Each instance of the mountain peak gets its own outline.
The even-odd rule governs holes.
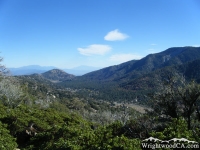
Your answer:
[[[47,71],[41,74],[52,73],[56,73],[65,74],[69,74],[64,71],[60,69],[53,69],[48,71]]]
[[[58,69],[53,69],[51,70],[50,70],[41,74],[43,77],[49,80],[58,82],[66,80],[70,80],[74,78],[75,78],[75,76],[71,74],[69,74],[62,70]]]

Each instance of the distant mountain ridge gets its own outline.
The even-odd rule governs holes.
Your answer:
[[[28,65],[30,66],[25,66],[17,68],[8,68],[10,71],[12,76],[13,75],[30,75],[36,73],[41,74],[39,73],[43,73],[49,70],[56,69],[56,67],[52,66],[46,66],[32,65]]]
[[[36,74],[26,75],[22,75],[24,76],[34,78],[41,82],[46,82],[46,80],[48,81],[55,82],[53,83],[61,82],[67,80],[73,80],[71,79],[75,78],[75,76],[71,74],[69,74],[62,70],[58,69],[54,69],[50,70],[46,72],[40,74],[34,73]]]
[[[8,68],[10,71],[11,75],[29,75],[37,73],[40,74],[53,69],[59,69],[61,68],[59,68],[52,66],[46,66],[32,65],[28,65],[30,66],[25,66],[17,68]],[[70,74],[77,75],[75,76],[79,75],[79,76],[95,70],[96,70],[100,69],[98,67],[84,66],[78,66],[80,67],[76,67],[71,69],[61,69],[63,70],[68,73]]]

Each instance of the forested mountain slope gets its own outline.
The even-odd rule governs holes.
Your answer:
[[[200,80],[200,59],[197,59],[180,65],[175,65],[164,67],[160,69],[158,69],[147,74],[141,76],[128,82],[123,82],[125,83],[120,84],[120,87],[125,89],[135,91],[144,90],[148,91],[149,90],[156,90],[160,83],[161,85],[162,80],[168,76],[166,75],[180,76],[184,77],[187,80],[194,80],[198,82],[199,84]]]
[[[109,67],[96,71],[87,74],[80,77],[77,77],[70,81],[65,81],[58,84],[64,87],[79,88],[95,89],[101,93],[95,98],[110,100],[108,101],[120,101],[125,99],[131,102],[135,97],[139,97],[139,102],[144,102],[144,97],[140,97],[148,93],[146,92],[151,92],[155,91],[158,86],[159,82],[162,82],[163,75],[166,75],[172,73],[177,73],[186,76],[188,80],[195,79],[199,79],[198,75],[199,69],[198,70],[200,55],[200,47],[177,47],[173,48],[170,48],[162,52],[154,54],[149,55],[140,60],[134,60],[118,65]],[[194,69],[191,71],[192,67]]]
[[[118,65],[109,67],[83,75],[80,79],[85,78],[83,79],[94,80],[119,81],[123,79],[124,80],[128,80],[131,78],[135,78],[146,73],[148,73],[157,69],[168,66],[186,63],[186,62],[194,60],[200,58],[200,47],[176,47],[174,48],[170,48],[162,52],[154,54],[150,54],[140,60],[134,60]]]

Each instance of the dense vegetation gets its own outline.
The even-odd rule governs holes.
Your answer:
[[[153,137],[162,140],[169,140],[173,138],[185,138],[192,141],[200,142],[200,95],[199,74],[197,69],[199,66],[199,59],[181,64],[185,59],[191,60],[193,56],[184,57],[183,53],[186,53],[189,48],[185,48],[186,52],[182,50],[178,49],[179,53],[175,53],[170,50],[161,54],[171,53],[175,57],[172,62],[177,59],[181,62],[179,65],[169,66],[162,68],[158,68],[150,72],[147,72],[135,78],[130,78],[127,82],[124,77],[121,79],[113,77],[114,81],[86,79],[88,75],[84,77],[85,80],[78,78],[71,80],[60,82],[63,78],[56,75],[56,79],[60,84],[52,82],[54,75],[44,74],[50,78],[45,80],[45,77],[37,74],[26,76],[21,76],[15,77],[7,76],[6,69],[1,65],[0,72],[0,149],[11,150],[18,148],[23,150],[60,150],[64,149],[75,150],[136,150],[143,149],[141,144],[149,137]],[[131,107],[134,103],[138,104],[138,99],[143,100],[145,99],[145,103],[148,107],[145,113],[135,110]],[[114,70],[122,68],[131,69],[130,66],[125,66],[129,63],[125,63],[120,66],[115,66]],[[150,55],[149,58],[142,61],[149,60],[155,56]],[[138,61],[132,61],[130,62],[133,66]],[[155,66],[157,61],[153,61]]]
[[[72,109],[66,107],[60,103],[55,104],[53,109],[51,105],[43,107],[44,103],[36,104],[24,103],[24,98],[23,94],[31,94],[22,90],[22,96],[18,97],[14,97],[9,99],[12,103],[6,103],[9,98],[2,94],[0,108],[1,110],[0,115],[1,145],[1,149],[13,149],[17,147],[21,149],[33,149],[37,150],[52,149],[52,150],[59,149],[120,149],[142,149],[141,144],[142,140],[151,136],[164,140],[168,140],[174,138],[186,138],[189,140],[200,142],[199,117],[199,107],[200,85],[194,82],[185,83],[184,81],[174,79],[173,77],[169,77],[164,84],[162,89],[156,93],[150,96],[151,100],[154,104],[152,108],[154,110],[145,114],[135,114],[127,113],[127,107],[121,107],[124,117],[109,122],[110,117],[107,121],[103,123],[100,121],[93,122],[78,114],[81,110],[79,109]],[[125,118],[127,115],[133,116],[129,118]],[[34,102],[34,96],[32,95],[33,99],[29,98]],[[93,107],[97,106],[94,101]],[[22,98],[22,101],[17,100]],[[102,119],[99,115],[99,120]],[[77,100],[78,105],[80,101]],[[74,102],[71,104],[75,104],[75,100]]]

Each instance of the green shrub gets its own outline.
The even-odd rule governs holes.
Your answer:
[[[12,149],[17,148],[17,146],[16,139],[12,136],[10,134],[6,127],[7,127],[4,123],[3,125],[1,121],[0,124],[0,149],[3,150],[14,150]]]

